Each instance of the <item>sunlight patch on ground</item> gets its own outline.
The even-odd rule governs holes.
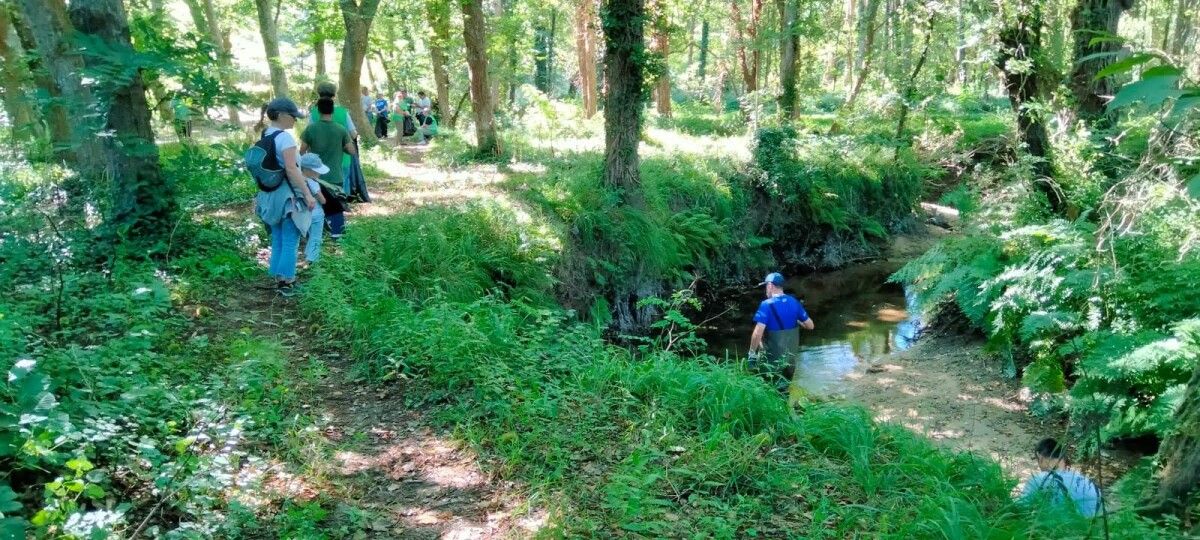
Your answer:
[[[720,138],[709,136],[694,136],[671,130],[666,130],[653,127],[647,127],[646,132],[649,140],[655,141],[651,144],[643,143],[640,148],[644,155],[684,153],[706,156],[718,156],[722,155],[738,161],[745,161],[751,158],[751,140],[746,136],[737,136]]]

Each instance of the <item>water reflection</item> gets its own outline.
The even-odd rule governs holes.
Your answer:
[[[796,367],[792,394],[797,390],[825,394],[837,391],[842,380],[857,364],[909,348],[918,337],[920,322],[915,313],[915,295],[885,280],[895,270],[896,264],[875,263],[822,274],[813,274],[788,283],[787,291],[802,300],[817,326],[813,332],[801,332],[801,348]],[[714,355],[734,361],[745,357],[752,323],[751,318],[761,296],[757,290],[728,300],[729,311],[702,333]]]

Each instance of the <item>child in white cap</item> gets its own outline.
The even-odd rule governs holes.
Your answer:
[[[325,219],[325,214],[322,207],[326,202],[325,198],[316,179],[321,175],[329,172],[329,167],[325,165],[317,154],[309,152],[300,156],[299,165],[308,185],[309,190],[319,202],[312,210],[311,222],[308,227],[304,255],[305,267],[314,263],[318,260],[323,238],[323,230]]]

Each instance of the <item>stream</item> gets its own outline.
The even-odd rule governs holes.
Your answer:
[[[902,262],[885,260],[846,267],[836,271],[812,273],[790,277],[784,290],[801,300],[815,325],[814,331],[801,331],[801,347],[792,385],[810,393],[837,394],[845,384],[843,378],[860,363],[909,348],[917,339],[920,328],[913,297],[899,285],[887,283],[887,278],[901,266]],[[706,306],[706,318],[712,317],[697,334],[708,342],[710,354],[730,362],[745,359],[753,326],[752,317],[763,297],[763,289],[755,287],[728,295]]]

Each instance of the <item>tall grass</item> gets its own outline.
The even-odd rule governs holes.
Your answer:
[[[864,410],[833,404],[809,403],[796,412],[769,386],[740,369],[658,350],[637,353],[605,343],[594,326],[576,323],[572,315],[533,295],[513,295],[514,289],[543,287],[548,268],[512,245],[503,245],[432,287],[420,277],[441,268],[439,261],[385,245],[411,235],[444,239],[438,251],[456,254],[476,249],[476,239],[492,235],[497,208],[473,207],[436,218],[437,209],[388,219],[319,267],[302,300],[310,315],[352,344],[356,359],[374,374],[402,373],[418,383],[427,399],[442,405],[440,420],[455,428],[489,460],[490,466],[501,477],[522,480],[553,516],[545,536],[720,537],[987,537],[1083,537],[1089,525],[1069,518],[1039,517],[1013,504],[1008,495],[1015,481],[1003,475],[995,463],[973,456],[946,452],[898,427],[875,424]],[[1157,537],[1127,514],[1122,514],[1122,537]],[[489,285],[480,277],[501,272],[529,277],[513,283]],[[394,281],[397,269],[409,276],[400,287]],[[461,231],[460,223],[474,224],[475,232]]]

